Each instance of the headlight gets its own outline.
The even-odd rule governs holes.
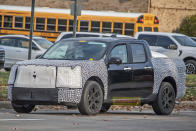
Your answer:
[[[77,66],[73,69],[70,68],[72,67],[58,67],[57,76],[57,83],[56,87],[67,88],[65,87],[72,88],[82,88],[82,82],[81,71],[81,67],[79,66]]]

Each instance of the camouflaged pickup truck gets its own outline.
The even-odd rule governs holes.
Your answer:
[[[56,105],[77,106],[81,114],[92,115],[102,112],[107,112],[111,105],[139,105],[148,104],[152,106],[156,114],[163,115],[167,115],[171,113],[175,105],[175,101],[183,97],[186,89],[185,84],[186,75],[183,61],[176,59],[170,59],[166,57],[152,57],[152,55],[147,42],[142,40],[137,40],[129,38],[80,38],[76,39],[70,39],[62,40],[53,46],[44,54],[38,59],[20,62],[12,67],[8,84],[9,86],[9,98],[15,111],[21,113],[30,113],[36,105]]]

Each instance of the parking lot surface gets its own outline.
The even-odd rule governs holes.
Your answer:
[[[196,131],[196,111],[189,111],[175,112],[169,116],[157,116],[150,110],[140,112],[138,111],[127,111],[119,110],[111,111],[111,110],[107,113],[94,116],[81,116],[77,110],[58,110],[46,109],[38,110],[29,114],[16,114],[13,110],[1,109],[0,112],[0,131],[11,131],[15,130],[20,131],[98,131],[102,130],[107,131]]]

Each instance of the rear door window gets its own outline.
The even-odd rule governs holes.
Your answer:
[[[146,62],[146,55],[145,50],[143,44],[131,44],[132,59],[133,63],[142,63]]]
[[[138,39],[142,40],[146,40],[150,46],[155,46],[156,44],[157,36],[153,35],[155,36],[151,35],[141,35],[143,34],[139,35]]]

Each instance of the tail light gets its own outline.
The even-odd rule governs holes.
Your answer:
[[[138,17],[137,23],[143,23],[144,22],[143,15],[142,15]]]
[[[159,24],[159,21],[157,17],[155,15],[154,24]]]

